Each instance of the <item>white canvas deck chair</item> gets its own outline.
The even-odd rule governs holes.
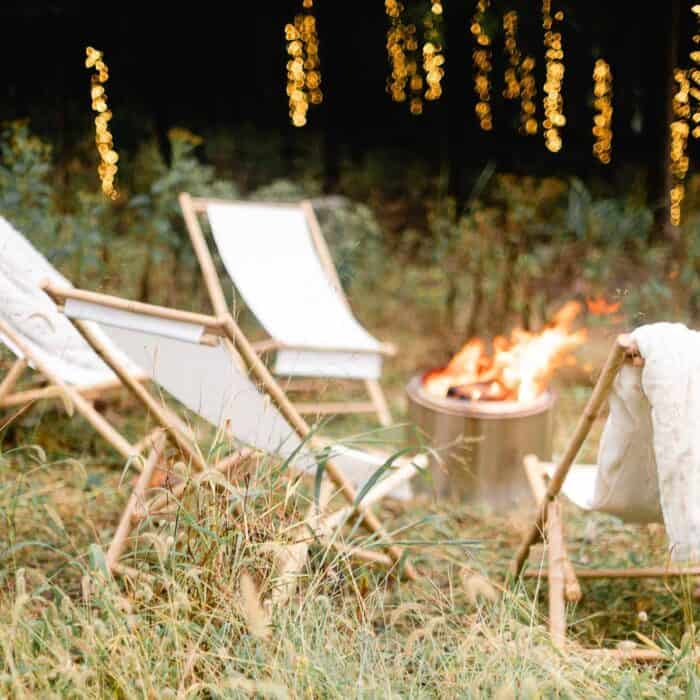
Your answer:
[[[222,261],[237,290],[271,338],[253,346],[259,354],[276,351],[274,371],[277,376],[286,378],[285,387],[288,391],[307,388],[320,378],[364,381],[370,402],[324,402],[297,404],[297,409],[301,414],[376,413],[382,426],[392,423],[388,404],[379,382],[383,356],[393,356],[396,351],[391,344],[379,342],[364,329],[354,316],[343,290],[333,261],[310,202],[306,201],[296,204],[274,204],[194,198],[182,192],[180,203],[193,246],[203,272],[213,310],[217,316],[228,312],[223,290],[197,216],[201,214],[208,218],[214,240]]]
[[[93,401],[122,386],[120,380],[94,352],[41,288],[41,282],[47,280],[62,286],[70,286],[67,280],[17,231],[4,218],[0,217],[0,340],[17,358],[4,375],[0,375],[0,409],[24,406],[41,399],[60,399],[69,411],[77,410],[105,440],[126,459],[140,454],[147,440],[131,445],[93,406]],[[104,337],[100,336],[102,341],[108,344],[133,378],[140,382],[146,376]],[[21,391],[16,390],[18,382],[28,369],[36,373],[36,385]]]
[[[327,448],[327,442],[319,443],[228,313],[217,318],[124,300],[116,297],[47,284],[44,289],[60,306],[89,344],[112,369],[166,431],[197,471],[205,472],[211,468],[224,472],[240,455],[235,454],[210,468],[193,442],[163,410],[161,403],[127,372],[116,355],[95,332],[95,323],[137,363],[145,369],[154,382],[217,428],[225,426],[237,443],[290,459],[295,470],[307,473],[315,469],[318,459],[313,452],[315,447]],[[328,515],[318,513],[313,516],[314,530],[328,536],[331,529],[354,515],[378,537],[387,554],[363,550],[349,551],[360,558],[393,567],[400,561],[403,574],[410,579],[417,577],[413,565],[403,559],[403,551],[391,542],[379,519],[368,507],[371,503],[398,489],[418,471],[415,463],[405,459],[396,460],[398,467],[383,481],[369,481],[387,458],[334,445],[325,464],[325,473],[348,503],[347,507]],[[107,564],[112,571],[125,570],[118,562],[133,526],[173,504],[171,494],[165,493],[147,501],[147,489],[154,460],[147,462],[126,508],[107,556]],[[358,503],[358,489],[365,482],[366,496]],[[260,387],[260,392],[249,376],[249,372]]]
[[[581,597],[579,579],[631,578],[664,578],[700,575],[700,567],[661,566],[657,567],[613,569],[574,568],[567,555],[559,498],[560,491],[568,496],[573,502],[586,510],[590,511],[598,467],[594,465],[574,464],[581,447],[611,392],[615,378],[625,362],[644,363],[631,336],[623,335],[617,338],[584,410],[560,460],[556,464],[539,462],[535,456],[526,457],[524,465],[536,502],[540,504],[535,522],[518,550],[514,563],[515,576],[522,574],[527,578],[538,578],[544,576],[548,578],[549,624],[553,643],[561,649],[566,643],[566,601],[577,602]],[[655,649],[597,649],[592,651],[597,654],[638,661],[662,660],[665,656]],[[543,571],[536,569],[524,570],[531,548],[545,537],[547,542],[547,568]],[[547,485],[544,480],[545,474],[551,476]]]

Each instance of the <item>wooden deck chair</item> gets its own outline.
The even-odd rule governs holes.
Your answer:
[[[566,643],[566,601],[574,602],[581,598],[579,579],[623,578],[662,578],[700,575],[700,567],[684,567],[672,566],[616,569],[574,569],[567,556],[561,512],[558,497],[561,491],[582,508],[589,509],[598,466],[573,464],[593,424],[609,396],[616,376],[625,362],[644,364],[630,335],[621,335],[616,339],[605,365],[562,456],[557,463],[540,463],[535,456],[527,456],[524,466],[536,501],[539,505],[536,520],[523,541],[514,560],[514,573],[529,578],[537,578],[545,575],[548,579],[549,617],[550,633],[554,644],[561,649]],[[663,660],[665,655],[653,649],[595,649],[592,653],[630,660],[645,661]],[[547,567],[545,571],[524,569],[532,546],[543,540],[547,541]],[[545,486],[545,473],[551,477]]]
[[[4,219],[0,216],[0,340],[17,358],[4,375],[0,377],[0,409],[25,406],[41,399],[60,399],[70,413],[74,410],[81,414],[108,443],[126,459],[140,454],[147,440],[132,445],[93,407],[93,401],[122,386],[118,378],[91,349],[41,288],[42,281],[47,280],[66,287],[70,285],[29,242]],[[121,360],[129,374],[137,381],[145,380],[145,374],[116,349],[105,337],[100,336]],[[20,391],[16,388],[22,376],[31,369],[35,374],[35,385]]]
[[[148,373],[152,380],[185,405],[217,427],[224,425],[238,442],[292,460],[294,469],[304,472],[315,469],[318,459],[312,450],[328,446],[311,435],[310,429],[258,356],[229,313],[217,317],[192,314],[80,290],[58,287],[49,283],[44,288],[60,306],[89,344],[151,413],[200,472],[209,468],[193,443],[163,411],[160,403],[126,371],[119,360],[94,331],[95,322]],[[370,552],[352,552],[363,558],[393,566],[400,562],[403,574],[411,580],[417,577],[411,562],[404,561],[402,548],[395,545],[368,504],[417,474],[416,463],[405,459],[396,460],[398,467],[388,478],[372,487],[368,501],[358,501],[358,488],[363,480],[367,488],[374,483],[371,475],[385,462],[385,458],[335,445],[325,463],[325,473],[348,502],[347,509],[314,519],[326,538],[329,528],[354,515],[381,540],[387,555]],[[171,502],[167,493],[148,503],[144,502],[147,477],[145,473],[135,489],[107,557],[110,568],[115,571],[131,527]],[[353,483],[352,475],[363,474],[360,483]],[[249,373],[260,386],[261,392],[249,377]],[[228,467],[224,459],[218,470]],[[215,342],[202,343],[207,336]]]
[[[259,354],[276,352],[274,371],[277,376],[288,378],[285,387],[288,391],[307,388],[320,378],[363,380],[370,402],[324,402],[297,404],[297,410],[303,414],[376,413],[382,426],[389,426],[392,421],[387,401],[379,382],[383,356],[393,356],[396,352],[394,345],[379,342],[364,329],[354,316],[342,287],[333,261],[310,202],[304,201],[298,204],[273,204],[194,198],[183,192],[179,198],[186,225],[205,280],[214,312],[218,317],[228,311],[222,287],[197,216],[206,215],[221,259],[237,290],[271,338],[253,345]]]

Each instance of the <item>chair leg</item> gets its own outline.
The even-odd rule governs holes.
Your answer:
[[[560,504],[557,499],[549,503],[548,508],[547,527],[548,543],[549,593],[549,622],[551,638],[554,646],[560,649],[564,646],[566,638],[565,580],[564,567],[565,558],[562,526],[561,519]]]
[[[6,397],[13,389],[23,372],[28,367],[28,362],[26,358],[22,357],[15,361],[0,384],[0,401]]]
[[[211,474],[216,472],[221,473],[229,479],[232,471],[251,456],[255,450],[243,448],[220,460],[217,464],[198,473],[191,481],[184,479],[165,492],[155,496],[148,502],[142,502],[140,507],[134,509],[130,516],[132,523],[138,523],[152,516],[161,517],[169,513],[172,508],[177,508],[177,499],[181,497],[191,483],[200,482]]]
[[[544,478],[545,474],[538,458],[534,455],[527,455],[524,459],[523,466],[536,503],[539,508],[546,495],[546,484]],[[565,593],[566,600],[569,602],[579,602],[582,597],[582,591],[575,571],[566,551],[566,546],[563,525],[563,520],[560,516],[559,521],[559,525],[564,561]]]
[[[366,387],[371,400],[375,407],[380,423],[383,427],[387,427],[391,426],[393,422],[389,407],[384,393],[378,381],[376,380],[365,380]]]
[[[161,458],[166,441],[165,434],[161,432],[161,435],[155,438],[153,446],[141,472],[127,504],[123,512],[118,526],[107,553],[106,562],[109,571],[113,571],[125,547],[127,538],[132,528],[132,520],[134,512],[144,497],[145,492],[150,483],[153,472]]]

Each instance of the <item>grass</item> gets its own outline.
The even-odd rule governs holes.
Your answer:
[[[49,697],[480,698],[699,697],[700,680],[690,654],[695,640],[683,630],[693,621],[695,603],[679,581],[605,581],[584,583],[584,601],[569,610],[573,643],[564,654],[551,647],[546,630],[546,581],[515,585],[505,577],[512,554],[529,521],[523,513],[498,518],[465,505],[437,503],[424,496],[407,508],[387,502],[380,511],[423,575],[419,583],[397,583],[381,570],[359,566],[318,543],[312,543],[309,562],[289,603],[273,607],[266,602],[277,585],[273,548],[289,542],[314,488],[289,481],[281,466],[268,459],[253,460],[238,484],[247,491],[242,507],[206,484],[188,493],[176,518],[144,531],[133,556],[137,565],[151,574],[149,580],[113,581],[103,574],[103,553],[127,497],[131,474],[121,474],[122,464],[78,417],[69,421],[55,405],[41,404],[3,424],[0,458],[0,697]],[[577,565],[656,565],[666,560],[665,539],[661,527],[629,528],[604,515],[585,517],[567,506],[569,552]],[[389,336],[401,342],[403,353],[386,375],[393,410],[400,420],[404,410],[402,384],[412,371],[439,356],[441,336],[415,332],[421,321],[403,324],[398,305]],[[586,397],[590,377],[578,370],[560,378],[555,447],[560,450]],[[658,666],[623,665],[585,655],[583,646],[613,647],[621,643],[658,646],[668,652],[669,663]],[[366,419],[350,418],[333,422],[325,432],[399,446],[403,436],[401,428],[377,434]],[[143,420],[128,397],[104,408],[132,438],[144,428]],[[598,358],[614,329],[606,328],[588,351]],[[345,531],[345,538],[366,547],[377,544],[360,531]],[[594,459],[594,439],[590,440],[582,459]]]

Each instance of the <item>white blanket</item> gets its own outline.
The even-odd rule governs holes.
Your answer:
[[[8,222],[0,216],[0,318],[7,322],[33,352],[35,356],[66,383],[81,386],[88,386],[116,378],[112,372],[92,350],[66,317],[59,312],[53,302],[40,288],[42,281],[49,280],[63,287],[71,287],[70,283]],[[22,352],[8,339],[0,334],[0,341],[6,345],[20,358]],[[133,372],[138,370],[120,352],[120,357]]]
[[[700,333],[688,329],[681,324],[659,323],[640,327],[632,335],[644,360],[644,368],[624,366],[616,379],[610,401],[610,413],[601,439],[598,462],[599,467],[591,509],[612,513],[630,522],[664,522],[668,534],[672,559],[676,561],[700,560]]]

